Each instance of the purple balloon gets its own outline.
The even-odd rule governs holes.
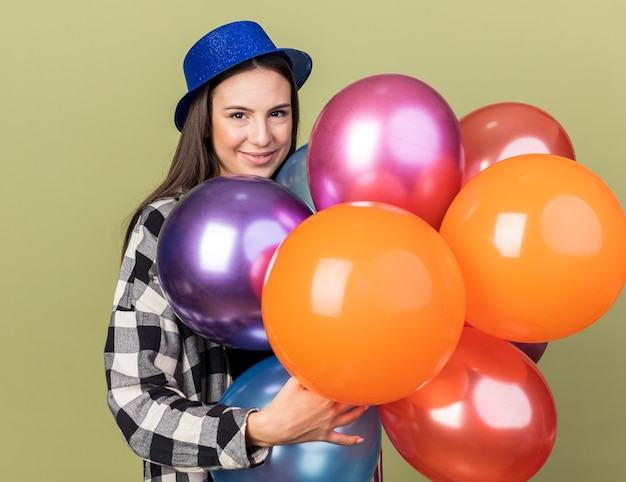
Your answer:
[[[459,122],[447,102],[434,89],[417,79],[400,74],[382,74],[364,78],[349,85],[334,96],[322,110],[315,123],[308,143],[307,168],[311,196],[317,211],[341,202],[362,201],[376,201],[390,203],[420,216],[437,230],[450,203],[460,189],[464,160],[464,152]]]
[[[337,429],[340,433],[359,435],[365,438],[363,442],[354,446],[344,446],[323,442],[310,442],[272,447],[270,455],[262,465],[256,468],[233,470],[222,470],[211,472],[215,482],[370,482],[375,471],[380,453],[382,434],[381,424],[376,407],[370,407],[361,417],[351,424]],[[220,402],[230,406],[266,408],[290,376],[274,355],[258,363],[239,376],[222,396]]]
[[[531,359],[534,363],[538,363],[542,357],[546,349],[548,344],[547,342],[534,343],[514,342],[510,342],[515,346]]]
[[[160,234],[157,249],[157,268],[164,295],[178,317],[197,334],[216,342],[231,347],[252,350],[269,350],[270,346],[263,325],[261,313],[261,292],[267,266],[276,248],[289,232],[312,213],[311,209],[285,187],[272,180],[253,175],[233,175],[216,177],[197,186],[182,198],[165,221]]]

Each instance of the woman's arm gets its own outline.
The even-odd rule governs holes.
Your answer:
[[[202,403],[200,396],[203,380],[199,374],[205,361],[201,352],[205,342],[178,321],[165,299],[158,283],[155,260],[158,235],[165,218],[175,204],[174,200],[156,202],[144,210],[132,234],[123,262],[115,296],[105,351],[105,361],[109,406],[127,443],[136,454],[150,462],[190,472],[256,466],[264,460],[268,452],[266,448],[246,447],[245,433],[248,415],[254,410]],[[220,393],[224,388],[226,373],[206,373],[207,380],[213,379]],[[216,387],[206,387],[210,391]]]

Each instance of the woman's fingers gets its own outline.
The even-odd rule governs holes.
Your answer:
[[[364,414],[364,412],[369,408],[366,406],[358,406],[356,407],[352,407],[348,410],[343,412],[335,418],[334,424],[336,428],[345,426],[351,424]]]
[[[250,414],[248,418],[247,437],[249,443],[255,445],[269,446],[314,441],[324,441],[344,445],[353,445],[364,440],[358,435],[347,435],[336,431],[337,428],[351,424],[361,416],[368,407],[356,407],[348,404],[331,401],[305,388],[294,378],[290,378],[268,406],[259,412]]]
[[[365,440],[361,436],[357,435],[349,435],[343,434],[339,432],[335,431],[331,432],[326,441],[335,444],[349,446],[361,443]]]

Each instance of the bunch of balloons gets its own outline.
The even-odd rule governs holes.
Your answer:
[[[293,375],[306,387],[332,400],[358,405],[377,405],[384,428],[397,451],[417,470],[433,480],[527,480],[543,466],[553,446],[556,432],[556,410],[550,389],[536,366],[549,342],[579,332],[598,320],[618,298],[626,280],[626,218],[619,202],[604,182],[576,161],[572,144],[563,127],[549,114],[525,103],[490,104],[457,120],[450,106],[432,87],[410,76],[386,74],[364,78],[339,91],[318,115],[309,140],[276,172],[276,181],[240,176],[211,179],[186,195],[168,218],[160,237],[157,263],[165,295],[179,317],[199,334],[226,345],[255,350],[272,348],[284,376]],[[275,449],[266,469],[304,475],[299,456],[280,457]],[[243,385],[252,393],[263,392],[267,377],[257,366]],[[238,400],[225,397],[225,403],[262,405],[247,394]],[[336,479],[368,481],[367,470],[357,477]],[[369,455],[359,456],[364,468],[372,463]]]
[[[548,342],[577,333],[600,318],[617,299],[626,278],[626,219],[617,199],[596,175],[576,162],[572,142],[561,125],[546,112],[528,104],[510,102],[484,106],[457,121],[463,136],[456,138],[454,122],[418,122],[419,115],[438,103],[431,98],[421,105],[402,88],[417,84],[396,76],[374,76],[351,85],[331,100],[316,122],[308,145],[307,166],[310,196],[319,211],[292,232],[279,249],[266,282],[263,304],[264,320],[272,347],[288,368],[308,386],[332,398],[379,404],[383,425],[394,446],[413,467],[433,480],[527,480],[543,466],[554,444],[556,431],[556,408],[548,385],[535,365],[545,352]],[[370,230],[363,218],[372,224],[381,201],[409,211],[435,227],[461,269],[463,289],[439,288],[453,302],[461,303],[465,323],[459,343],[450,342],[448,352],[439,352],[441,364],[419,379],[418,368],[425,369],[429,333],[416,331],[430,322],[435,330],[445,330],[441,314],[429,319],[416,311],[408,314],[415,322],[399,325],[400,316],[389,307],[410,284],[392,284],[382,272],[371,271],[368,279],[377,280],[377,295],[359,291],[360,283],[353,276],[364,259],[373,259],[383,248],[396,251],[393,240],[410,234],[404,227],[397,230],[382,224]],[[384,375],[377,357],[383,358],[390,384],[399,387],[404,374],[421,383],[409,396],[381,403],[388,385],[376,381]],[[406,194],[418,185],[439,184],[434,195],[423,203]],[[396,264],[392,271],[406,280],[412,266]],[[449,155],[460,142],[461,156],[444,155],[433,146],[446,146]],[[299,340],[290,320],[297,318],[306,342]],[[456,183],[452,159],[461,164],[461,184]],[[376,386],[376,393],[365,393],[367,372]],[[294,303],[280,304],[278,292],[288,292]],[[316,308],[326,306],[338,307],[336,317]],[[298,252],[310,254],[309,262],[298,261]],[[401,354],[410,352],[407,343],[415,346],[409,362]],[[438,273],[449,278],[454,270],[448,268]],[[402,117],[406,121],[400,129],[394,122]],[[381,305],[391,309],[381,312],[371,307]],[[423,259],[424,254],[412,252],[412,259]],[[424,291],[412,287],[415,299]],[[361,217],[355,214],[359,209],[370,211]],[[447,112],[447,105],[438,105],[439,112]],[[365,253],[356,246],[365,246],[373,251]],[[327,292],[316,289],[324,281]],[[438,272],[428,266],[429,277]],[[378,334],[366,332],[374,326]]]

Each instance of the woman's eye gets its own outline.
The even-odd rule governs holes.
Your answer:
[[[288,114],[287,113],[285,110],[276,110],[278,111],[273,111],[270,115],[273,117],[282,117]]]
[[[238,119],[242,119],[244,118],[244,114],[240,112],[236,112],[236,113],[231,114],[231,118]]]

